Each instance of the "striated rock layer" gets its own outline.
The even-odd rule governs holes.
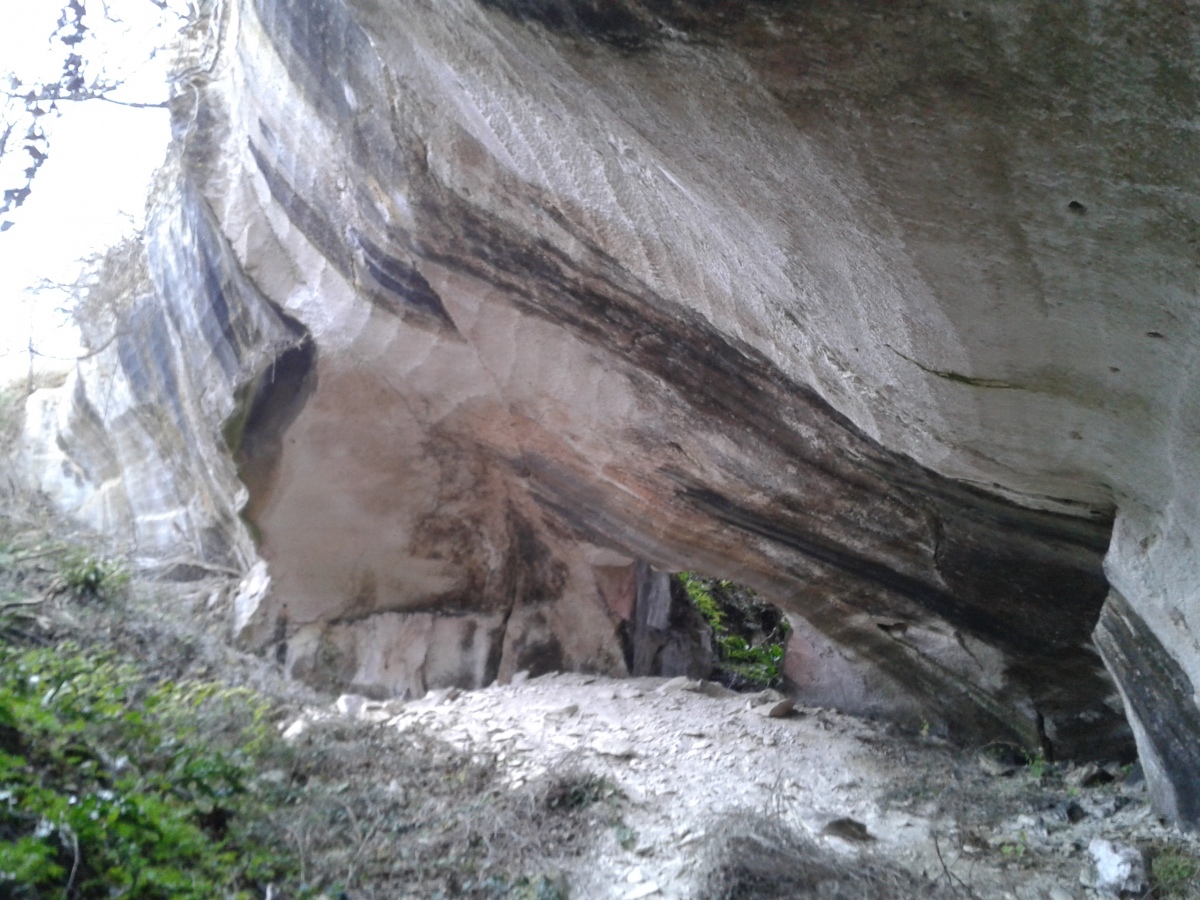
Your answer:
[[[1126,711],[1162,810],[1196,824],[1200,606],[1197,303],[1198,21],[1192,4],[868,2],[845,12],[838,4],[527,0],[244,0],[218,7],[219,53],[178,98],[183,190],[163,214],[150,262],[159,288],[127,350],[102,365],[154,390],[131,391],[129,434],[159,448],[118,450],[102,475],[80,462],[89,446],[122,440],[107,409],[89,437],[83,410],[103,382],[81,368],[73,411],[42,415],[41,435],[82,468],[78,490],[124,498],[105,514],[126,521],[148,553],[176,547],[183,531],[226,535],[220,551],[190,536],[189,552],[245,568],[252,560],[227,462],[236,461],[256,546],[269,571],[238,599],[238,631],[310,680],[397,694],[557,668],[625,672],[650,621],[647,571],[690,568],[748,583],[791,612],[796,629],[786,669],[805,701],[923,723],[963,740],[1013,738],[1060,756],[1121,756],[1129,745]],[[167,487],[150,497],[133,482],[149,470]]]

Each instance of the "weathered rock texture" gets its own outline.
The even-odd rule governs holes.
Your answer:
[[[192,181],[164,175],[159,190],[172,199],[159,205],[147,228],[153,237],[144,248],[130,245],[115,248],[101,269],[102,282],[77,315],[88,354],[58,389],[37,391],[29,398],[25,425],[26,465],[58,506],[108,535],[130,541],[143,556],[143,563],[163,567],[182,579],[214,569],[243,572],[257,556],[238,515],[248,496],[221,436],[221,424],[235,414],[235,393],[260,371],[272,372],[273,360],[304,341],[303,329],[278,314],[245,278]]]
[[[192,534],[217,529],[229,547],[247,543],[227,512],[238,505],[212,420],[232,412],[235,388],[249,385],[226,436],[249,495],[245,510],[273,585],[243,622],[246,639],[270,646],[296,674],[386,693],[479,683],[524,669],[626,670],[638,591],[634,561],[725,576],[754,586],[798,617],[788,670],[805,700],[930,724],[961,738],[1012,736],[1061,755],[1120,755],[1128,738],[1120,700],[1089,637],[1112,585],[1101,644],[1130,709],[1165,809],[1195,823],[1196,760],[1175,739],[1195,741],[1200,622],[1197,278],[1198,24],[1194,2],[859,3],[509,0],[243,0],[220,8],[220,55],[180,96],[183,226],[159,231],[152,262],[164,304],[131,333],[141,352],[109,360],[132,384],[148,358],[163,396],[145,399],[137,436],[183,427],[180,454],[118,455],[106,480],[85,471],[83,487],[114,484],[147,552],[177,539],[145,523],[184,509]],[[164,486],[213,484],[211,509],[170,497],[143,503],[130,483],[155,461]]]

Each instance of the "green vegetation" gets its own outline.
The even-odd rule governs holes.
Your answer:
[[[127,585],[130,575],[121,562],[77,549],[69,552],[61,558],[59,573],[63,588],[79,598],[112,599]]]
[[[782,678],[782,666],[786,643],[790,630],[786,620],[779,611],[762,600],[751,590],[728,581],[703,577],[690,572],[682,572],[676,577],[693,606],[711,627],[719,662],[717,678],[735,688],[752,688],[778,685]]]
[[[1025,859],[1029,851],[1027,834],[1023,831],[1019,832],[1014,840],[1002,843],[999,848],[1001,854],[1004,858],[1015,861]]]
[[[637,845],[638,836],[635,830],[631,828],[622,820],[619,820],[613,825],[615,837],[619,846],[626,851],[633,851]]]
[[[1029,758],[1028,771],[1031,777],[1036,780],[1040,780],[1046,775],[1048,762],[1043,752],[1039,751]]]
[[[259,693],[202,680],[157,681],[131,659],[66,641],[50,647],[0,647],[0,898],[138,898],[302,898],[428,896],[546,900],[567,896],[565,879],[547,868],[547,854],[575,856],[602,830],[614,827],[622,844],[637,839],[615,812],[622,797],[611,781],[587,772],[554,772],[516,792],[499,785],[491,758],[468,758],[422,733],[355,726],[341,719],[313,723],[295,743],[283,742],[272,722],[279,712]]]
[[[274,736],[265,719],[267,705],[249,691],[200,682],[148,684],[135,667],[112,654],[86,650],[66,642],[48,649],[0,648],[0,891],[15,898],[60,895],[75,898],[196,898],[261,896],[266,885],[289,875],[290,854],[258,827],[272,798],[253,778],[254,765],[270,747]]]
[[[171,597],[122,589],[130,577],[119,561],[51,539],[31,511],[0,521],[0,898],[184,898],[333,900],[344,893],[358,900],[380,900],[402,896],[475,898],[479,900],[556,900],[567,896],[567,883],[552,861],[584,852],[598,834],[618,826],[621,795],[611,783],[588,772],[552,772],[516,790],[501,783],[492,756],[467,756],[418,728],[403,732],[337,717],[312,722],[299,738],[285,742],[279,731],[305,705],[329,703],[275,677],[223,645],[206,642]],[[217,680],[214,671],[233,679],[251,677],[276,693],[269,696]]]
[[[687,571],[679,573],[678,577],[694,607],[698,610],[716,634],[724,629],[725,614],[721,606],[712,595],[712,588],[713,580],[703,578]],[[730,586],[729,581],[716,581],[716,587],[725,588]]]
[[[1157,898],[1185,898],[1185,900],[1195,900],[1200,897],[1200,858],[1178,847],[1168,846],[1150,850],[1150,877],[1152,888],[1150,896]]]

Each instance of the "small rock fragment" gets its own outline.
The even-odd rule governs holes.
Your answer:
[[[510,680],[509,684],[513,686],[521,685],[525,683],[529,680],[530,674],[528,670],[522,670],[515,673]]]
[[[755,694],[749,695],[747,702],[749,708],[777,703],[786,698],[785,695],[778,691],[773,689],[766,689]]]
[[[1026,753],[1019,748],[1013,745],[1001,743],[995,743],[987,746],[978,751],[976,755],[976,762],[985,773],[994,777],[1002,777],[1012,774],[1019,767],[1026,765],[1030,761]]]
[[[1082,806],[1086,813],[1098,819],[1108,819],[1130,802],[1128,798],[1120,796],[1103,796],[1101,797],[1086,797],[1081,800]]]
[[[598,735],[590,744],[591,748],[600,754],[620,758],[630,758],[636,755],[635,748],[630,741],[610,735]]]
[[[624,895],[624,900],[638,900],[659,893],[660,889],[656,882],[652,881],[648,881],[638,885]]]
[[[1075,900],[1072,894],[1060,887],[1052,887],[1048,894],[1048,900]]]
[[[411,704],[414,708],[421,709],[426,709],[452,702],[459,698],[462,692],[456,687],[443,688],[427,691],[425,695],[419,700]]]
[[[699,680],[694,688],[687,688],[708,697],[716,699],[724,699],[738,696],[736,692],[718,683],[705,680]]]
[[[977,759],[978,764],[985,774],[995,777],[1000,777],[1010,775],[1015,771],[1015,767],[1004,764],[990,756],[980,755]]]
[[[360,695],[348,694],[343,694],[337,698],[334,705],[336,710],[341,714],[350,718],[355,718],[359,717],[368,701],[367,698]]]
[[[752,711],[761,716],[771,718],[782,718],[790,715],[794,711],[795,701],[791,698],[785,698],[776,702],[755,706]]]
[[[699,682],[692,681],[684,676],[677,676],[665,682],[656,689],[656,693],[663,694],[668,694],[677,693],[681,691],[694,691],[698,690]]]
[[[1069,785],[1087,788],[1103,784],[1110,783],[1113,779],[1112,775],[1094,762],[1090,762],[1073,770],[1067,774],[1064,780]]]
[[[1081,874],[1081,884],[1106,894],[1118,896],[1130,894],[1139,896],[1148,889],[1144,859],[1140,851],[1129,845],[1114,844],[1104,839],[1094,838],[1087,848],[1092,861]]]
[[[622,790],[625,795],[627,801],[630,805],[637,806],[644,804],[647,800],[647,794],[642,788],[634,784],[626,784],[622,786]]]
[[[627,883],[636,884],[642,883],[645,879],[642,871],[640,867],[636,867],[628,873],[626,879]]]
[[[1072,800],[1066,799],[1047,805],[1042,815],[1043,822],[1049,826],[1055,824],[1075,824],[1087,817],[1087,811],[1076,802]]]
[[[868,842],[876,840],[869,832],[864,824],[848,817],[841,817],[833,820],[826,824],[821,832],[822,836],[838,837],[844,840],[859,842]]]

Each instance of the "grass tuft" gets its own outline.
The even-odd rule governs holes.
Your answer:
[[[900,867],[872,858],[868,855],[846,856],[825,849],[777,819],[744,813],[731,816],[709,834],[710,857],[697,896],[709,900],[863,900],[892,900],[899,897],[919,897],[936,900],[953,896],[945,888],[918,878]]]

